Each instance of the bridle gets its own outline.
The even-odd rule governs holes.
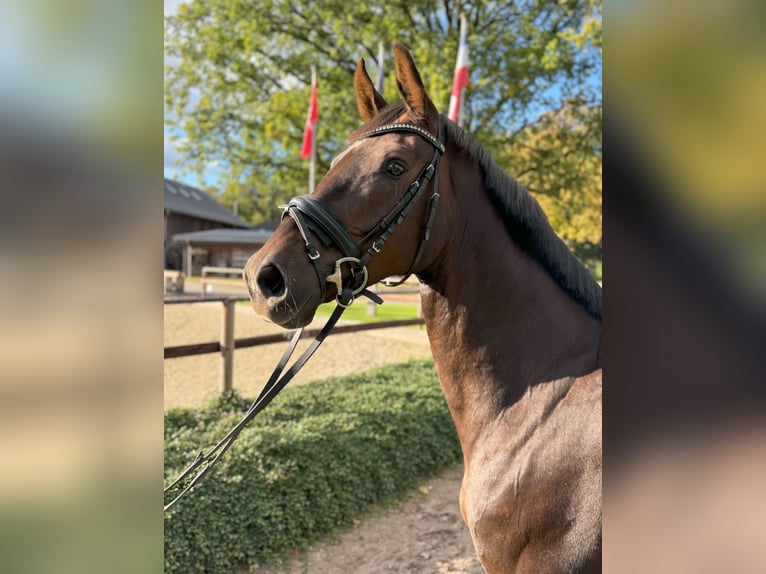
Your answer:
[[[405,218],[436,173],[439,161],[445,150],[441,124],[437,138],[417,125],[409,123],[393,123],[384,125],[362,135],[359,139],[379,136],[387,133],[408,132],[418,134],[435,148],[433,156],[395,205],[357,245],[339,221],[315,197],[308,195],[295,197],[284,207],[283,218],[289,216],[295,221],[305,245],[307,254],[317,275],[323,300],[326,281],[337,286],[337,305],[327,322],[315,339],[285,373],[285,368],[301,337],[304,328],[297,329],[284,353],[259,395],[250,406],[242,419],[214,446],[204,452],[200,450],[195,459],[163,490],[166,495],[177,487],[180,491],[163,509],[168,510],[206,475],[230,447],[250,420],[265,408],[306,363],[328,335],[346,308],[353,303],[355,295],[363,294],[377,303],[383,302],[376,294],[366,289],[368,277],[366,266],[372,257],[379,252],[396,228]],[[407,279],[420,260],[429,237],[439,199],[437,178],[435,178],[422,238],[413,262],[401,280],[388,285],[399,285]],[[317,262],[321,255],[311,240],[311,232],[326,246],[335,246],[344,255],[335,262],[335,273],[323,278]],[[344,284],[342,270],[344,264],[349,266],[349,284]],[[371,241],[371,246],[362,254],[362,249]],[[192,476],[186,484],[181,481]]]
[[[434,154],[392,209],[382,218],[357,245],[337,219],[314,195],[294,196],[284,208],[282,219],[288,216],[294,220],[305,245],[307,255],[316,273],[323,300],[326,282],[336,285],[337,294],[336,298],[337,304],[345,308],[352,304],[357,295],[362,294],[380,303],[379,297],[367,289],[368,272],[366,267],[372,257],[377,254],[423,193],[432,177],[436,174],[440,158],[445,150],[443,139],[443,128],[441,123],[436,137],[420,126],[410,123],[392,123],[381,126],[361,135],[359,139],[377,137],[385,134],[407,132],[416,134],[434,147]],[[422,236],[417,252],[408,270],[399,281],[385,283],[390,286],[400,285],[409,277],[421,259],[430,234],[439,200],[437,176],[434,183]],[[318,263],[321,255],[312,241],[310,231],[326,246],[334,246],[344,255],[335,262],[333,273],[323,278]],[[349,267],[348,282],[343,281],[343,264]],[[361,250],[373,241],[365,253]]]

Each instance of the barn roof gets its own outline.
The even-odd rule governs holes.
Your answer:
[[[165,178],[164,183],[164,207],[165,211],[199,218],[239,228],[251,228],[252,226],[232,213],[208,194],[196,188]]]
[[[254,245],[260,245],[266,242],[272,234],[273,231],[260,227],[256,229],[230,229],[224,228],[182,233],[173,235],[173,241],[181,243],[195,243],[199,244],[203,243],[208,244],[212,243],[229,244]]]

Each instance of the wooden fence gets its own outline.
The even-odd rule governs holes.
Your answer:
[[[233,295],[229,296],[205,297],[179,297],[165,300],[163,304],[188,304],[220,301],[223,309],[220,340],[216,341],[164,347],[164,359],[170,359],[212,353],[221,353],[221,392],[231,391],[233,384],[233,371],[234,351],[238,349],[289,341],[294,333],[288,330],[281,333],[234,339],[234,325],[235,309],[237,301],[249,301],[249,297],[242,295]],[[383,321],[346,325],[336,325],[331,333],[347,333],[371,330],[424,324],[423,317],[413,319]],[[301,338],[315,337],[322,329],[305,329]]]
[[[200,281],[201,287],[202,298],[205,298],[208,291],[208,285],[212,286],[213,282],[210,281],[210,276],[215,275],[235,275],[241,279],[243,271],[243,268],[235,267],[227,267],[203,266],[202,268]]]
[[[203,266],[200,280],[201,290],[201,298],[209,300],[214,300],[207,296],[209,291],[208,287],[212,288],[215,283],[210,277],[217,275],[234,275],[241,278],[244,268],[232,267]],[[396,295],[414,295],[419,294],[419,289],[415,286],[411,284],[407,284],[402,288],[396,288]],[[377,315],[377,304],[371,300],[366,303],[366,315],[372,317]],[[378,292],[378,284],[370,286],[370,290],[374,292]],[[181,291],[183,291],[183,279],[181,279]],[[418,317],[422,316],[418,307]]]

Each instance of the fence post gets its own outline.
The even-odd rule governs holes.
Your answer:
[[[234,344],[234,325],[235,309],[236,301],[229,299],[223,300],[223,313],[220,344],[221,348],[222,370],[222,394],[233,389],[233,366]]]

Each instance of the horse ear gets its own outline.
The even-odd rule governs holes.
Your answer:
[[[364,59],[360,59],[357,64],[354,74],[354,85],[357,103],[360,115],[363,121],[367,121],[379,113],[379,111],[387,105],[387,103],[381,94],[377,92],[366,70]]]
[[[427,122],[431,126],[438,125],[438,111],[426,93],[419,73],[407,49],[396,41],[392,45],[394,51],[395,71],[398,89],[403,100],[409,111],[416,119]]]

